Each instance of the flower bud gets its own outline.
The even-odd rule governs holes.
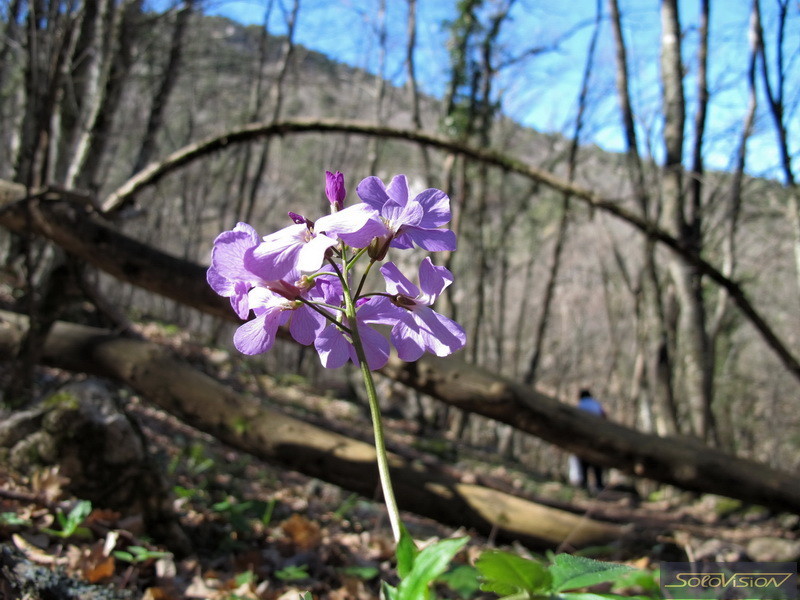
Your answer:
[[[326,180],[325,193],[332,206],[332,213],[342,209],[344,205],[344,200],[346,195],[346,191],[344,183],[344,177],[342,173],[338,171],[334,174],[329,171],[326,171]]]
[[[373,238],[367,249],[367,252],[370,258],[376,261],[382,261],[385,257],[389,249],[391,240],[393,239],[393,235],[386,235]]]
[[[278,280],[269,283],[268,288],[272,291],[282,296],[288,300],[293,301],[298,300],[301,296],[303,292],[299,287],[284,280]]]
[[[410,310],[418,304],[414,299],[402,294],[397,294],[390,297],[390,301],[396,306],[408,310]]]

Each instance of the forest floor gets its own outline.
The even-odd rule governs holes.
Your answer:
[[[321,481],[265,463],[221,444],[134,396],[128,406],[174,491],[173,509],[191,543],[192,553],[181,557],[144,533],[139,520],[97,507],[75,524],[68,517],[80,504],[64,490],[66,482],[55,470],[21,476],[0,465],[0,543],[4,549],[0,578],[0,599],[13,598],[2,578],[10,550],[19,559],[105,588],[106,599],[175,600],[194,597],[215,600],[296,600],[307,590],[315,599],[377,599],[381,579],[393,581],[393,541],[381,505]],[[498,458],[460,448],[456,456],[425,456],[425,460],[448,461],[450,469],[466,471],[482,483],[531,497],[548,504],[601,520],[630,524],[646,533],[647,544],[621,555],[618,548],[586,549],[587,555],[621,561],[653,572],[661,560],[796,560],[800,552],[800,519],[794,515],[776,514],[724,498],[692,495],[664,489],[643,499],[628,492],[591,496],[564,483],[535,481],[517,464],[498,465]],[[322,396],[263,377],[258,384],[288,412],[369,440],[369,422],[355,404]],[[472,563],[481,550],[495,543],[468,531],[457,531],[408,513],[403,520],[419,544],[453,536],[471,535],[472,541],[456,560],[462,565]],[[406,421],[388,419],[389,443],[410,455],[421,454]],[[453,577],[438,587],[439,597],[494,598]],[[529,555],[523,547],[514,550]]]

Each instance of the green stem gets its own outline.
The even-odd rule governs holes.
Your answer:
[[[350,324],[350,335],[359,363],[367,394],[374,432],[376,455],[381,485],[395,542],[399,542],[401,529],[399,512],[390,477],[388,458],[379,403],[372,374],[367,363],[366,356],[357,326],[355,305],[347,282],[343,280],[345,307],[345,313]]]

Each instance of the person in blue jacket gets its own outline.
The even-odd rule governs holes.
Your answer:
[[[593,491],[598,492],[604,488],[603,475],[603,469],[601,466],[588,462],[577,456],[578,466],[578,484],[590,491],[589,480],[590,471],[594,478],[594,482]],[[581,389],[579,396],[578,408],[585,411],[600,417],[606,418],[606,414],[604,409],[600,402],[594,398],[589,389]]]

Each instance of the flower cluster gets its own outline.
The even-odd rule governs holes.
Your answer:
[[[337,368],[350,360],[359,364],[359,348],[371,371],[382,367],[389,358],[391,340],[401,360],[415,361],[426,351],[442,357],[463,348],[465,341],[464,330],[454,321],[434,311],[430,306],[453,280],[450,271],[425,257],[419,267],[417,285],[407,278],[392,261],[379,267],[385,281],[385,291],[364,293],[362,289],[373,263],[384,261],[390,248],[407,249],[416,246],[428,251],[455,251],[456,234],[442,227],[450,221],[449,197],[441,190],[429,189],[410,199],[406,175],[395,176],[387,187],[377,176],[364,179],[355,190],[362,202],[344,208],[346,193],[343,174],[326,172],[325,193],[331,204],[331,213],[314,221],[296,213],[288,213],[293,224],[262,238],[247,223],[238,223],[232,230],[221,233],[215,240],[207,276],[208,284],[221,296],[228,297],[236,314],[247,321],[234,334],[234,346],[242,353],[251,355],[269,351],[281,326],[288,325],[289,334],[302,345],[314,344],[324,367]],[[360,276],[356,276],[355,264],[361,259],[370,260]],[[389,340],[375,326],[390,325]]]

